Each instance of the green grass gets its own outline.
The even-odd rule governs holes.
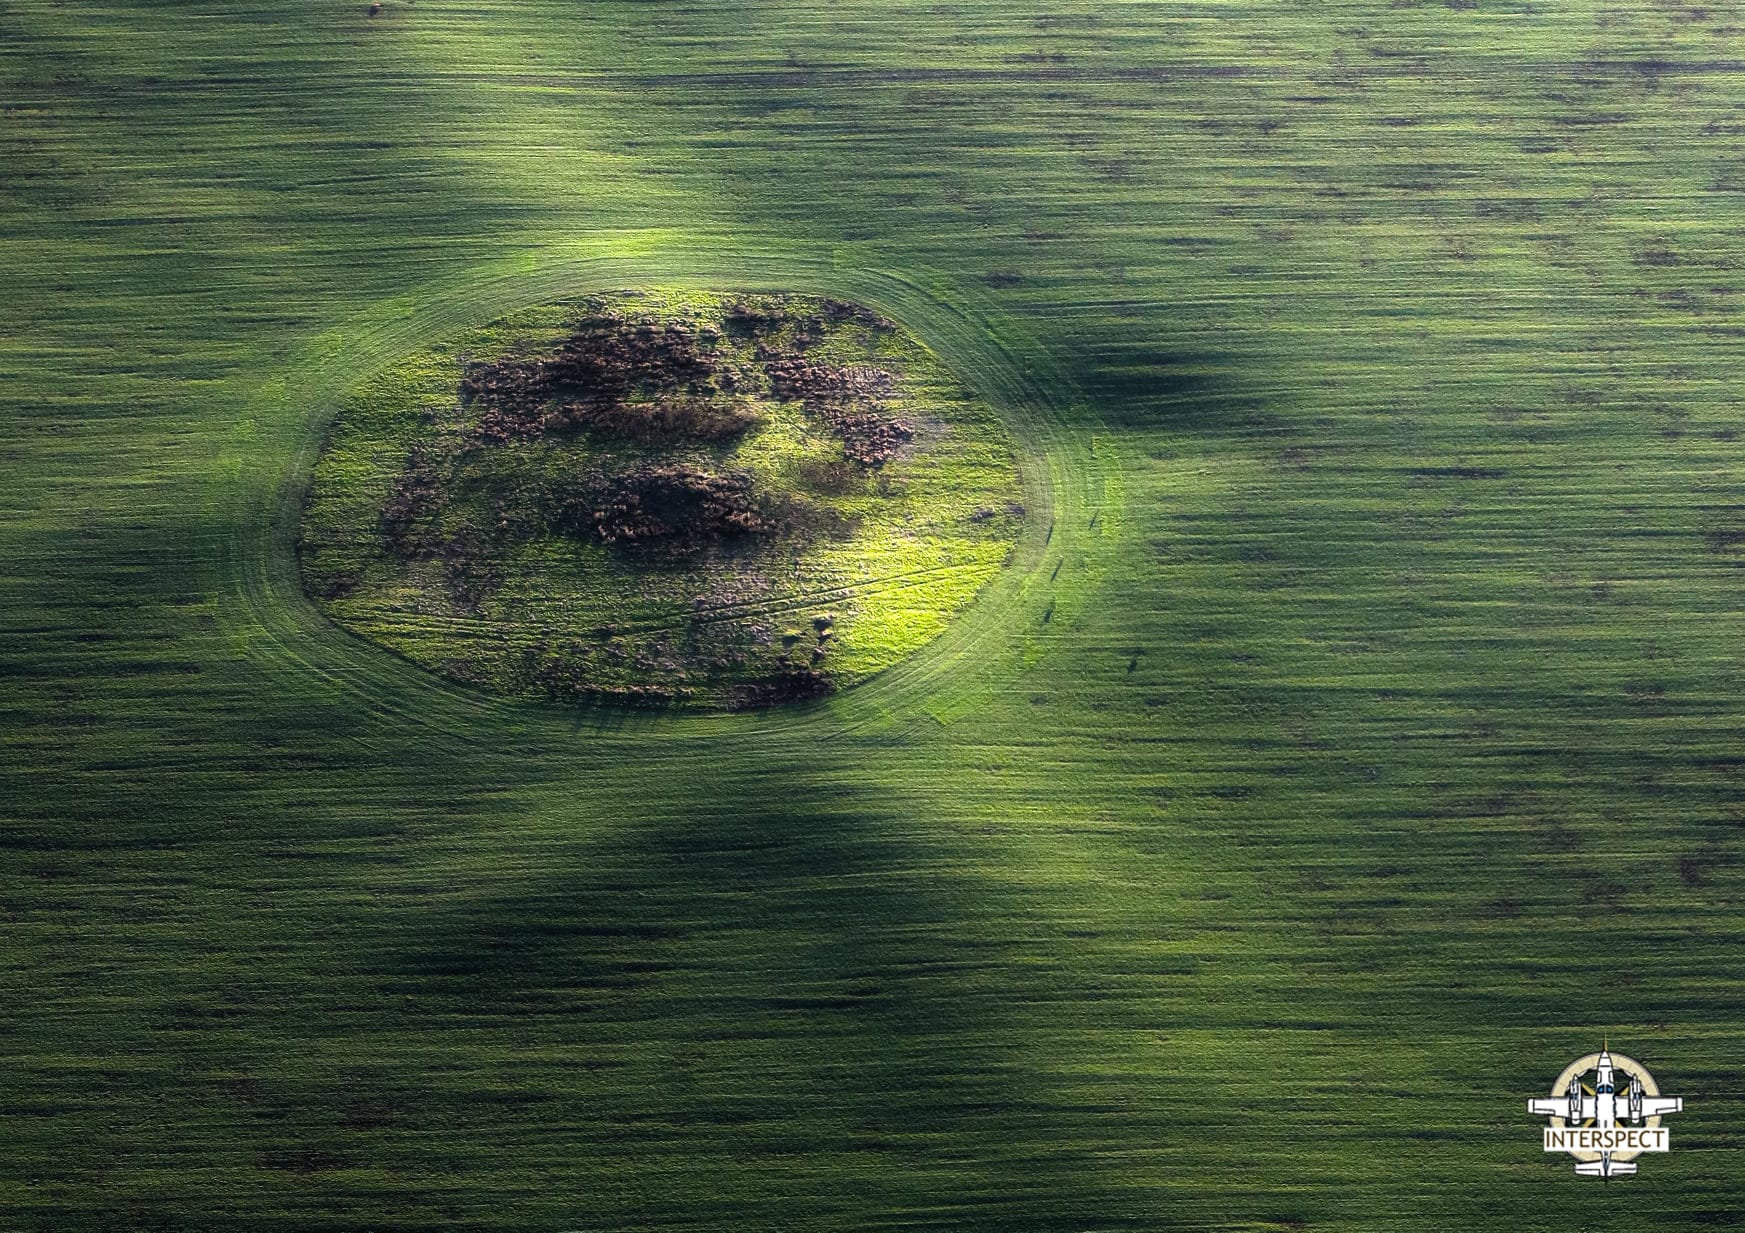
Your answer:
[[[24,1230],[745,1229],[1696,1229],[1740,1208],[1742,688],[1741,198],[1740,5],[1383,3],[654,5],[449,3],[78,6],[18,0],[0,10],[0,469],[0,973],[0,1227]],[[855,300],[901,322],[1005,422],[1025,460],[1026,527],[1009,568],[926,648],[816,709],[657,717],[526,704],[458,688],[339,629],[303,595],[294,554],[303,482],[348,391],[409,355],[529,306],[619,286],[782,288]],[[1603,1033],[1690,1103],[1639,1177],[1601,1187],[1541,1153],[1524,1103]]]
[[[804,671],[819,673],[829,689],[847,688],[901,661],[942,632],[1007,562],[1023,510],[1014,458],[996,413],[967,395],[924,348],[892,322],[830,321],[819,302],[805,298],[660,293],[647,290],[525,310],[403,359],[347,396],[312,476],[297,543],[305,588],[335,621],[431,670],[489,690],[567,701],[733,703],[737,692]],[[706,403],[750,421],[742,432],[713,441],[691,431],[643,441],[614,430],[549,431],[494,444],[476,438],[486,403],[457,392],[469,365],[548,359],[585,322],[603,320],[712,332],[697,353],[737,387],[706,395]],[[566,496],[639,467],[680,465],[747,481],[752,505],[773,514],[768,533],[721,537],[686,551],[607,543],[563,522]],[[760,353],[793,354],[803,329],[807,364],[877,369],[897,382],[872,413],[902,424],[909,438],[888,460],[847,453],[847,440],[796,399],[772,396]],[[387,534],[384,519],[415,459],[423,459],[439,488],[411,522],[414,546]],[[692,396],[679,390],[630,393],[632,407],[685,405]],[[731,328],[735,309],[771,314],[760,330]]]

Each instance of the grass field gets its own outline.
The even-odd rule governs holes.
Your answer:
[[[918,342],[890,321],[841,301],[638,290],[526,310],[411,355],[348,393],[308,483],[296,546],[305,589],[336,622],[428,669],[492,692],[576,703],[741,709],[835,692],[889,668],[942,633],[1007,564],[1026,511],[1017,464],[996,411],[971,397]]]
[[[1725,1226],[1742,1206],[1745,766],[1745,349],[1745,11],[1713,3],[762,3],[731,6],[420,1],[110,5],[0,4],[0,834],[0,1228],[22,1230],[1637,1230]],[[338,629],[301,592],[295,550],[301,488],[345,393],[412,352],[531,305],[618,286],[781,288],[861,302],[905,325],[1001,414],[1025,460],[1027,529],[1007,570],[923,652],[815,708],[665,717],[495,700],[444,682]],[[1601,1186],[1541,1152],[1525,1102],[1604,1033],[1689,1103],[1639,1177]]]

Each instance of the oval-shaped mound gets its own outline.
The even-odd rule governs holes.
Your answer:
[[[529,309],[411,357],[358,388],[342,406],[315,469],[298,545],[306,590],[334,621],[438,674],[508,695],[636,704],[750,707],[820,696],[863,680],[933,640],[1008,560],[1023,518],[1015,457],[1000,420],[898,326],[857,305],[803,295],[625,291]]]

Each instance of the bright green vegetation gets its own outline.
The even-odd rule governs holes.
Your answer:
[[[643,292],[524,310],[398,363],[348,397],[315,473],[299,543],[305,586],[338,622],[434,671],[500,692],[628,704],[714,703],[742,707],[817,697],[886,669],[935,637],[1004,564],[1023,513],[1014,461],[995,413],[960,389],[923,348],[892,323],[853,306],[811,297]],[[562,363],[569,345],[580,379],[528,390]],[[514,388],[471,390],[493,376]]]
[[[1745,1017],[1745,166],[1741,4],[1336,2],[667,4],[393,0],[372,20],[357,2],[6,3],[0,15],[0,1085],[0,1226],[10,1231],[941,1231],[1051,1233],[1723,1229],[1743,1206]],[[818,704],[733,714],[556,705],[458,686],[344,630],[304,594],[296,551],[302,499],[327,428],[359,385],[425,348],[523,309],[632,286],[791,292],[853,301],[902,324],[1009,427],[1028,510],[1010,562],[933,642]],[[1639,1176],[1602,1186],[1543,1156],[1525,1101],[1604,1034],[1691,1103]]]

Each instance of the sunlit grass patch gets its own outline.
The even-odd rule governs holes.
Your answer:
[[[1008,559],[1023,513],[1013,452],[1000,420],[898,326],[850,303],[801,296],[627,292],[530,309],[415,354],[361,386],[342,409],[314,474],[299,544],[305,586],[333,619],[433,671],[501,693],[651,704],[752,705],[831,692],[890,666],[940,634]]]

